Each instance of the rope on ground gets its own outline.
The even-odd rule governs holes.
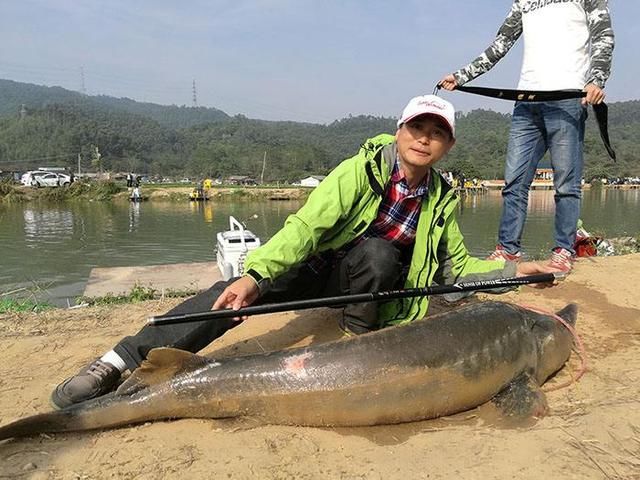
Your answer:
[[[587,369],[586,350],[582,341],[575,328],[555,313],[535,306],[520,304],[521,307],[539,314],[551,316],[552,317],[566,328],[571,334],[574,340],[576,347],[577,353],[580,359],[580,366],[575,376],[570,373],[571,380],[543,390],[546,392],[556,391],[569,386],[576,382],[585,374]]]

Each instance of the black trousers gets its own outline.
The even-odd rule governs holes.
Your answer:
[[[329,265],[316,271],[306,263],[302,263],[274,281],[271,289],[255,301],[253,305],[322,297],[363,293],[393,289],[401,279],[403,270],[400,251],[389,242],[378,238],[371,238],[354,247],[334,265]],[[241,323],[231,318],[212,321],[194,322],[157,326],[145,326],[136,335],[126,337],[117,344],[114,350],[125,362],[130,370],[137,368],[151,349],[159,347],[172,347],[196,353],[214,340]],[[358,334],[380,329],[376,302],[346,305],[340,322],[343,329]],[[218,282],[208,289],[188,299],[170,310],[167,314],[181,314],[208,311],[226,287],[236,279],[231,280]]]

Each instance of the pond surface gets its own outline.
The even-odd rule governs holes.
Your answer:
[[[264,242],[280,228],[289,214],[297,210],[301,204],[294,201],[266,201],[260,202],[222,202],[193,203],[147,202],[132,204],[121,202],[106,202],[0,205],[0,294],[23,289],[41,300],[65,306],[73,303],[82,293],[92,268],[215,261],[215,233],[228,229],[230,214],[245,223]],[[640,231],[640,190],[628,191],[596,189],[584,192],[582,217],[586,229],[610,237],[637,235]],[[501,211],[501,196],[497,191],[486,194],[465,196],[460,207],[459,218],[467,247],[474,255],[483,256],[493,250]],[[532,256],[541,256],[552,247],[554,202],[552,191],[536,191],[531,194],[527,224],[523,240],[525,251]]]

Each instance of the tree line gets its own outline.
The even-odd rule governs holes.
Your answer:
[[[231,117],[218,109],[164,106],[102,96],[91,97],[59,88],[44,87],[0,80],[0,170],[27,170],[41,166],[64,166],[76,170],[79,156],[82,170],[100,168],[113,171],[130,171],[157,176],[223,177],[231,175],[247,175],[259,179],[266,154],[265,182],[294,181],[312,174],[326,174],[342,160],[355,154],[365,139],[383,132],[395,133],[395,119],[371,116],[351,116],[325,125],[295,122],[254,120],[241,115]],[[457,144],[440,168],[462,173],[466,178],[502,178],[511,115],[485,110],[476,110],[459,116]],[[589,118],[585,144],[585,178],[640,175],[638,156],[640,142],[640,101],[611,103],[609,124],[611,139],[619,157],[616,163],[608,159],[593,118]],[[95,163],[95,151],[100,153],[100,166]]]

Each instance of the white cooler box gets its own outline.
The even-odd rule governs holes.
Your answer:
[[[244,261],[248,252],[257,248],[260,246],[260,240],[257,236],[247,229],[231,215],[229,219],[230,227],[230,231],[220,232],[217,235],[217,250],[216,257],[218,267],[222,275],[224,280],[229,280],[230,278],[240,276],[244,274]]]

